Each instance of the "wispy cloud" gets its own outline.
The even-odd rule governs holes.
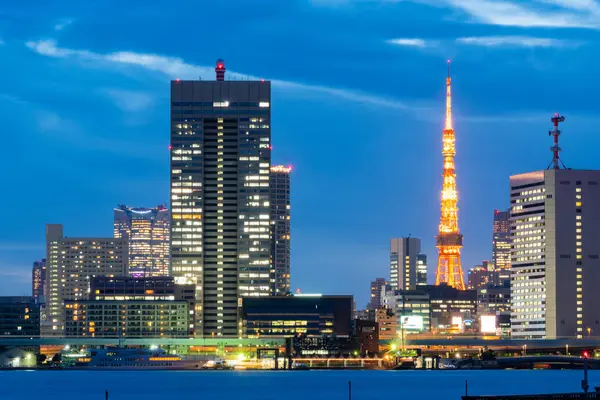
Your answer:
[[[154,105],[154,98],[151,94],[146,92],[126,90],[113,88],[100,90],[106,96],[120,109],[127,112],[137,112],[147,110]]]
[[[477,22],[495,25],[527,27],[585,28],[596,29],[600,28],[599,15],[595,9],[597,3],[593,0],[534,0],[527,5],[515,1],[499,0],[439,0],[448,6],[458,9],[468,14]]]
[[[70,25],[74,22],[72,19],[63,19],[54,25],[54,30],[57,31],[61,31]]]
[[[463,37],[456,39],[456,42],[460,44],[480,46],[493,47],[507,46],[508,47],[540,47],[544,48],[569,47],[577,47],[581,45],[581,42],[572,41],[549,38],[542,38],[526,36],[484,36],[482,37]]]
[[[531,0],[527,2],[519,0],[313,0],[313,4],[318,5],[345,6],[364,4],[396,4],[404,2],[418,3],[440,8],[450,8],[466,14],[471,18],[471,22],[494,25],[522,27],[584,28],[589,29],[600,29],[600,3],[596,0]]]
[[[401,46],[414,47],[424,48],[428,46],[432,45],[432,43],[428,42],[424,39],[418,38],[397,38],[393,39],[390,39],[386,41],[389,44],[397,45]]]
[[[40,40],[38,41],[27,41],[26,46],[41,55],[58,58],[67,58],[71,57],[83,60],[116,65],[125,65],[141,67],[147,70],[161,73],[173,79],[177,78],[186,79],[196,79],[200,76],[213,76],[215,67],[203,66],[186,63],[183,59],[154,54],[149,54],[124,51],[103,54],[90,51],[65,48],[59,47],[55,40]],[[274,87],[286,90],[296,90],[329,95],[355,102],[398,109],[413,110],[426,108],[418,105],[406,103],[397,99],[370,94],[355,90],[308,84],[284,80],[272,79],[271,81]],[[228,72],[228,76],[237,79],[261,79],[257,77],[235,72]]]

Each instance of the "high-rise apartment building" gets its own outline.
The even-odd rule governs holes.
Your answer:
[[[504,211],[494,210],[493,228],[492,261],[494,267],[498,274],[499,280],[503,282],[510,281],[511,249],[510,224],[510,210]]]
[[[600,334],[600,292],[597,287],[600,278],[600,171],[584,170],[551,169],[510,176],[512,256],[511,309],[511,334],[513,338],[544,338],[583,337]]]
[[[420,286],[426,285],[427,276],[426,271],[427,257],[421,254],[421,239],[409,237],[406,238],[395,238],[390,240],[390,286],[395,290],[413,290]]]
[[[272,241],[271,245],[272,261],[272,295],[284,295],[290,291],[291,283],[290,244],[291,233],[290,222],[291,215],[290,190],[290,175],[292,168],[288,166],[277,165],[270,168],[270,200],[272,231]]]
[[[36,303],[40,304],[45,302],[46,280],[46,259],[42,259],[42,260],[34,262],[32,270],[32,295]]]
[[[242,297],[270,296],[272,286],[271,278],[270,173],[271,151],[271,85],[269,81],[225,81],[225,64],[220,59],[216,64],[217,81],[171,81],[171,181],[170,185],[171,207],[171,272],[174,277],[186,277],[196,281],[196,331],[198,335],[237,337],[243,334],[238,322]]]
[[[47,253],[46,261],[47,269],[47,285],[46,314],[53,333],[60,334],[64,327],[64,310],[63,305],[65,300],[86,300],[89,296],[91,278],[99,276],[123,276],[127,274],[128,250],[128,239],[102,238],[72,238],[63,236],[63,226],[59,224],[47,224],[46,229]]]
[[[127,238],[129,251],[128,272],[130,276],[139,277],[169,276],[169,211],[164,205],[153,208],[135,208],[120,204],[114,211],[114,238]]]

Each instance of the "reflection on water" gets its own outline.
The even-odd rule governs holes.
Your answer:
[[[411,400],[459,400],[465,389],[465,380],[468,380],[469,394],[518,394],[580,391],[580,383],[583,376],[583,371],[520,371],[350,371],[337,370],[333,371],[31,371],[0,371],[0,399],[5,400],[93,400],[103,400],[105,390],[109,390],[110,400],[188,400],[205,399],[236,400],[282,400],[347,399],[348,381],[352,380],[352,400],[396,399]],[[589,371],[590,388],[600,384],[600,371]]]

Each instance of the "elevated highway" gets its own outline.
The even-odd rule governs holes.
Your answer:
[[[119,338],[95,338],[73,337],[35,337],[13,336],[0,336],[0,346],[8,347],[13,346],[17,347],[24,346],[62,346],[69,345],[80,346],[84,345],[89,346],[114,346],[118,345],[131,346],[150,346],[154,345],[161,346],[245,346],[251,347],[262,346],[274,347],[275,346],[284,346],[285,339],[272,338],[258,339],[215,338],[126,338],[119,340]]]
[[[404,341],[405,347],[449,347],[458,348],[481,347],[495,348],[534,349],[565,349],[567,346],[571,348],[600,348],[600,337],[593,337],[581,339],[571,338],[549,339],[541,340],[543,339],[496,339],[477,337],[429,337],[411,338],[408,335]]]

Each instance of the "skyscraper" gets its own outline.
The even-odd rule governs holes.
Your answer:
[[[64,314],[63,301],[68,300],[86,300],[89,295],[91,278],[98,276],[124,276],[127,272],[128,253],[127,239],[103,238],[68,238],[63,235],[63,226],[59,224],[47,224],[46,229],[47,253],[47,286],[48,290],[46,304],[48,322],[53,334],[61,334],[64,327]]]
[[[46,259],[42,259],[42,260],[34,262],[32,270],[32,295],[36,303],[40,304],[45,302],[46,280]]]
[[[164,205],[153,208],[134,208],[123,205],[119,205],[114,211],[114,238],[128,238],[129,258],[129,275],[136,277],[169,276],[169,211]]]
[[[499,276],[500,281],[510,281],[510,268],[511,262],[510,255],[511,249],[510,226],[510,210],[504,211],[494,210],[493,231],[492,254],[492,262]]]
[[[215,68],[217,81],[184,81],[176,80],[171,82],[171,185],[171,272],[174,277],[187,277],[196,282],[196,331],[198,335],[237,337],[243,332],[238,328],[238,307],[243,296],[268,296],[271,292],[270,176],[271,146],[270,142],[271,86],[269,81],[225,81],[225,64],[219,59]]]
[[[445,127],[443,131],[443,145],[442,152],[444,160],[443,169],[443,187],[441,195],[441,212],[439,230],[436,240],[436,246],[438,250],[438,263],[436,273],[436,285],[443,284],[465,291],[464,277],[461,263],[460,252],[463,245],[463,235],[459,233],[458,220],[458,199],[454,158],[456,154],[455,135],[452,123],[451,92],[450,61],[448,61],[448,76],[446,82],[446,110]]]
[[[550,132],[554,137],[554,145],[551,149],[554,155],[550,169],[510,176],[512,256],[511,311],[511,335],[515,338],[553,338],[574,337],[581,338],[600,334],[600,291],[597,286],[600,281],[600,205],[600,171],[566,169],[559,158],[558,123],[565,120],[556,113],[552,119],[554,130]]]
[[[600,292],[597,288],[600,277],[600,251],[598,247],[600,240],[600,171],[562,170],[535,171],[510,177],[512,207],[511,212],[513,244],[511,297],[512,305],[511,324],[512,336],[516,338],[551,338],[588,336],[588,329],[600,335],[600,327],[597,323],[600,319]]]
[[[409,237],[405,238],[395,238],[390,240],[390,285],[393,290],[413,290],[417,288],[417,285],[423,285],[423,255],[420,254],[421,248],[421,239]],[[426,267],[426,256],[425,258],[425,269]],[[426,281],[426,273],[425,275],[425,283]]]
[[[288,166],[277,165],[270,168],[270,200],[272,231],[272,241],[271,245],[272,263],[272,295],[283,295],[290,291],[291,281],[290,252],[290,241],[291,237],[290,220],[291,215],[290,190],[290,175],[292,168]]]

